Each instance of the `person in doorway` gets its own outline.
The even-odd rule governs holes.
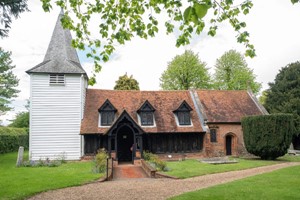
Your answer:
[[[130,148],[131,153],[133,150],[133,145],[134,145],[133,143],[131,147]]]

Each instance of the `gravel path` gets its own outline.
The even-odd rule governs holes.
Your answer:
[[[151,179],[147,178],[143,179],[126,179],[114,181],[98,183],[94,183],[81,186],[62,189],[41,193],[29,199],[34,200],[41,200],[54,199],[58,200],[75,199],[87,199],[91,200],[95,199],[99,200],[104,199],[115,200],[113,199],[131,200],[135,199],[154,200],[165,199],[172,196],[176,196],[183,193],[197,190],[220,184],[229,182],[251,176],[264,173],[291,166],[300,165],[300,163],[294,163],[290,162],[288,163],[284,163],[250,169],[207,175],[191,178],[181,180],[165,179]]]

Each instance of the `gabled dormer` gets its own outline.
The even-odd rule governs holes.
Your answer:
[[[103,103],[103,105],[98,109],[99,113],[99,127],[102,126],[111,126],[115,119],[115,115],[117,111],[117,110],[108,99]]]
[[[185,100],[181,103],[181,104],[177,109],[173,111],[177,119],[178,125],[183,126],[192,125],[191,120],[190,111],[191,113],[192,109]]]
[[[137,112],[139,116],[140,121],[140,125],[143,126],[154,126],[155,124],[154,114],[155,110],[153,106],[150,104],[148,100],[147,99],[139,109]]]

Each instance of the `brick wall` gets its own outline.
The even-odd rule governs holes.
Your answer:
[[[232,138],[232,143],[231,147],[232,151],[232,155],[237,156],[245,154],[247,152],[244,145],[243,137],[242,128],[240,124],[215,124],[211,125],[210,123],[209,128],[212,129],[216,129],[217,138],[217,142],[211,142],[210,139],[210,135],[209,133],[205,134],[204,143],[204,151],[206,152],[207,156],[208,157],[225,156],[226,154],[226,136],[231,136]]]
[[[209,129],[216,129],[216,142],[211,142],[210,133],[208,132],[204,135],[203,144],[203,148],[200,152],[182,153],[171,153],[157,154],[161,159],[166,160],[183,160],[189,158],[215,157],[226,156],[226,136],[232,136],[232,141],[231,150],[233,156],[239,156],[247,154],[244,144],[243,137],[242,128],[240,124],[209,124]],[[140,152],[138,150],[136,153],[136,158],[141,158]],[[116,152],[112,151],[111,155],[114,159],[116,156]]]

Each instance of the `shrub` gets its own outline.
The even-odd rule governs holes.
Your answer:
[[[155,155],[147,151],[143,151],[143,159],[146,161],[150,161],[153,156],[155,156]]]
[[[272,115],[250,116],[242,119],[242,126],[244,138],[245,145],[248,152],[267,160],[271,159],[273,160],[277,158],[286,154],[289,147],[292,141],[292,138],[295,132],[295,129],[293,120],[293,116],[289,114],[276,114]]]
[[[105,172],[106,169],[107,159],[108,156],[106,151],[104,150],[106,149],[99,149],[94,159],[94,164],[93,171],[96,173],[101,173]]]
[[[165,170],[167,166],[166,162],[160,159],[159,158],[158,156],[149,152],[145,151],[144,150],[143,155],[144,160],[145,160],[151,164],[153,164],[157,170],[164,171],[165,171]]]
[[[26,149],[28,149],[29,145],[29,139],[28,130],[23,128],[2,127],[0,127],[0,128],[0,154],[5,153],[11,152],[18,151],[19,146],[23,146]]]

